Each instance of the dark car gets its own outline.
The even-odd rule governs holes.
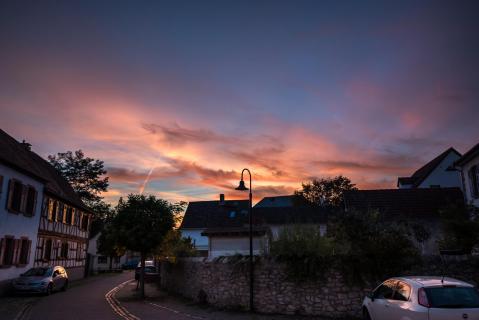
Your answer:
[[[134,260],[131,260],[122,264],[122,269],[125,270],[132,270],[136,268],[139,262],[140,261],[136,259],[132,259]]]
[[[150,278],[158,274],[155,266],[145,266],[145,280]],[[137,267],[135,270],[135,280],[137,280],[138,281],[140,279],[141,267]]]

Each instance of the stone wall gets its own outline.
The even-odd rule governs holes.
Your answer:
[[[379,283],[362,286],[351,286],[346,284],[340,272],[333,270],[328,271],[323,280],[312,281],[300,283],[289,280],[283,265],[270,260],[263,259],[255,264],[254,302],[256,311],[262,313],[312,315],[336,318],[361,316],[361,304],[365,294]],[[162,288],[199,302],[204,302],[220,308],[247,309],[249,302],[249,290],[248,263],[244,260],[235,262],[219,261],[208,261],[196,258],[179,260],[176,264],[162,264],[161,284]],[[464,261],[448,263],[448,275],[475,283],[479,280],[477,259]],[[415,270],[406,271],[404,275],[441,275],[443,268],[441,262],[438,258],[431,258]]]

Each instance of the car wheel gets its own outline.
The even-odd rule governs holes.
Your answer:
[[[371,320],[370,314],[369,313],[367,309],[365,307],[363,310],[363,320]]]
[[[66,280],[64,285],[61,290],[64,291],[66,291],[68,288],[68,280]]]
[[[46,296],[47,294],[47,296],[52,294],[53,289],[53,285],[51,283],[49,284],[48,285],[46,289],[45,294]]]

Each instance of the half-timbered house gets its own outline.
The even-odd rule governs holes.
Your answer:
[[[71,280],[83,277],[85,273],[88,244],[88,234],[92,213],[90,209],[86,207],[68,182],[46,160],[30,150],[30,145],[26,143],[20,143],[0,129],[0,163],[17,172],[16,177],[6,171],[3,185],[7,186],[7,194],[5,198],[0,191],[0,199],[9,213],[6,217],[11,221],[13,215],[31,217],[26,221],[21,221],[8,225],[9,230],[0,229],[0,237],[8,239],[0,243],[0,281],[6,269],[12,270],[15,258],[21,256],[23,245],[28,243],[32,246],[25,255],[27,263],[20,264],[27,267],[60,265],[65,267]],[[12,235],[14,240],[29,240],[22,242],[14,241],[13,254],[13,261],[10,257],[10,246]],[[20,272],[10,272],[7,278],[16,277]],[[24,235],[24,230],[26,225],[30,226],[28,235]],[[6,220],[2,217],[1,225],[5,225]]]

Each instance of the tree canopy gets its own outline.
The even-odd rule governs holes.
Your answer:
[[[109,178],[104,176],[107,172],[104,168],[104,162],[100,160],[95,159],[85,156],[82,150],[73,151],[69,151],[48,156],[48,160],[52,166],[56,168],[61,174],[70,184],[84,202],[91,207],[98,205],[102,198],[100,194],[106,191],[109,184],[108,182]]]
[[[311,204],[316,206],[333,207],[340,207],[343,200],[343,192],[350,190],[356,190],[355,184],[353,184],[349,178],[340,175],[333,178],[328,178],[314,179],[306,183],[302,183],[302,190],[296,191],[295,194],[302,197]]]

